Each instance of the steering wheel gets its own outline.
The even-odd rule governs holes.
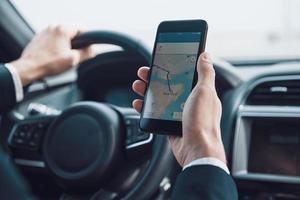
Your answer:
[[[159,136],[149,133],[141,132],[138,127],[139,114],[131,108],[118,107],[110,104],[91,101],[80,101],[68,107],[59,114],[34,118],[17,122],[9,135],[8,143],[15,153],[18,146],[18,139],[22,132],[31,133],[33,140],[21,145],[30,147],[31,159],[41,153],[40,163],[44,163],[46,169],[53,177],[56,183],[63,187],[65,192],[69,194],[85,191],[90,194],[92,199],[149,199],[157,190],[161,182],[174,162],[174,158],[167,140],[165,136]],[[100,54],[93,59],[80,64],[78,72],[78,84],[81,89],[86,89],[89,78],[85,76],[86,72],[95,66],[102,68],[116,62],[122,63],[134,59],[138,59],[146,64],[150,61],[150,54],[141,44],[129,37],[119,33],[103,31],[93,31],[81,34],[72,42],[73,48],[80,48],[92,44],[112,44],[122,47],[122,51]]]

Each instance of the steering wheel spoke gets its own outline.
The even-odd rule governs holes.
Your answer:
[[[15,124],[10,133],[8,139],[8,143],[13,153],[15,163],[19,165],[34,167],[46,167],[42,159],[41,152],[41,146],[42,140],[49,126],[56,116],[40,116],[36,117],[19,121]]]
[[[125,120],[126,128],[126,148],[127,150],[131,150],[137,148],[141,148],[148,145],[152,142],[153,138],[153,135],[154,134],[141,131],[139,127],[139,122],[140,116],[138,115],[128,115],[130,116],[126,116]]]
[[[140,115],[134,109],[130,108],[126,108],[113,106],[113,107],[122,117],[124,121],[125,129],[125,142],[124,146],[126,153],[129,158],[140,159],[150,154],[152,149],[153,139],[154,137],[152,133],[149,133],[141,131],[139,127]]]

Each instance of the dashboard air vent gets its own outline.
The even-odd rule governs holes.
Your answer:
[[[296,106],[300,106],[300,80],[282,80],[278,81],[271,81],[262,83],[256,86],[250,94],[247,100],[247,104],[252,105],[277,105]]]

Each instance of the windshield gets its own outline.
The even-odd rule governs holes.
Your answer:
[[[93,29],[112,30],[122,32],[130,35],[139,39],[152,49],[156,30],[159,23],[164,20],[193,19],[198,18],[206,20],[209,26],[207,45],[207,51],[214,55],[230,59],[261,59],[300,58],[300,1],[296,0],[260,0],[242,1],[238,0],[222,1],[212,0],[208,1],[198,0],[174,0],[170,1],[154,0],[145,1],[141,0],[120,1],[114,0],[103,1],[95,0],[45,0],[41,1],[33,0],[14,0],[13,2],[26,19],[36,31],[40,30],[51,24],[63,24],[71,26],[78,26],[88,30]]]

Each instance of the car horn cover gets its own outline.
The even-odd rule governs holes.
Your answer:
[[[73,105],[62,113],[52,124],[46,134],[43,147],[44,158],[47,166],[57,179],[59,179],[62,184],[68,187],[87,187],[95,183],[102,184],[113,170],[116,163],[121,149],[120,132],[120,121],[117,113],[107,105],[93,102],[82,102]]]

